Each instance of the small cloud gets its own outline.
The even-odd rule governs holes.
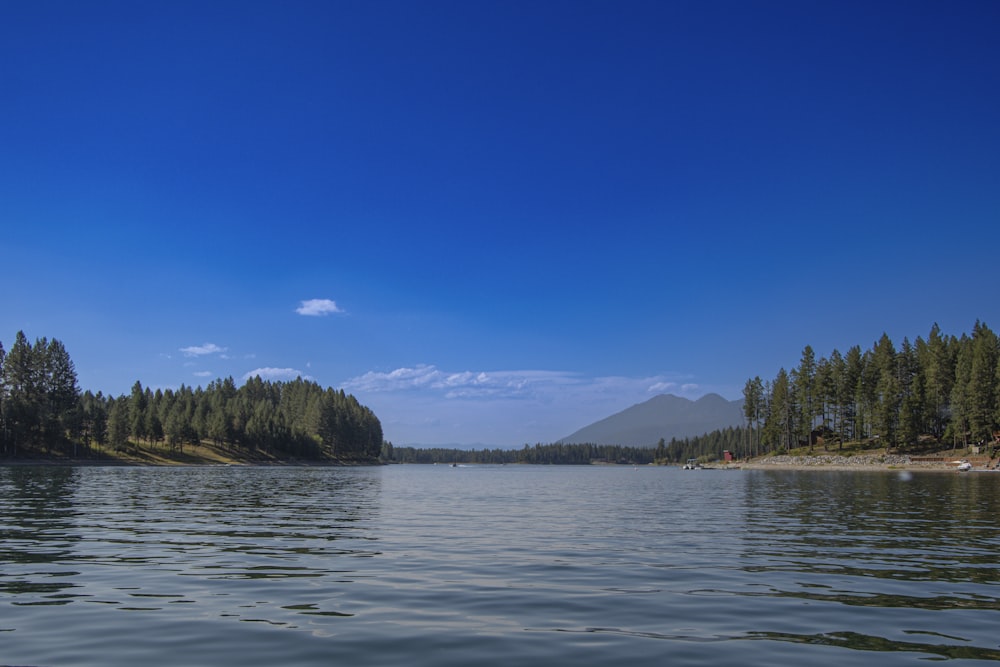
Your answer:
[[[206,377],[210,377],[214,374],[210,371],[200,371],[192,373],[194,376],[199,377],[205,378]]]
[[[299,370],[291,368],[283,368],[263,367],[250,371],[243,376],[244,381],[258,376],[262,379],[275,381],[282,380],[294,380],[300,377],[305,380],[312,380],[312,378]]]
[[[309,300],[303,300],[295,312],[301,315],[308,316],[322,316],[344,312],[334,301],[327,299],[311,299]]]
[[[221,347],[213,343],[206,343],[199,346],[191,346],[179,349],[180,353],[181,352],[186,356],[193,357],[224,353],[229,348]]]
[[[666,392],[676,389],[678,385],[674,382],[668,382],[660,381],[655,383],[650,386],[647,391],[652,393],[653,392],[659,393]]]

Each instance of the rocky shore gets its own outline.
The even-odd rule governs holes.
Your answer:
[[[832,455],[798,456],[779,455],[758,458],[741,464],[741,468],[762,469],[779,467],[809,469],[819,468],[830,469],[908,469],[953,470],[956,466],[948,461],[913,461],[909,455],[885,454],[869,454],[848,456]]]

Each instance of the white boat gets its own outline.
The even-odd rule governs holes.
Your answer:
[[[966,472],[971,471],[973,467],[971,463],[965,460],[962,460],[957,467],[958,472]]]
[[[698,459],[694,458],[689,458],[683,467],[684,470],[692,470],[701,469],[702,466],[699,464]]]

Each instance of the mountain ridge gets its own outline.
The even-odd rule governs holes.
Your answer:
[[[562,444],[576,444],[585,443],[636,446],[654,446],[661,437],[668,442],[673,438],[683,438],[701,435],[712,431],[741,425],[743,421],[742,399],[730,401],[715,393],[709,393],[696,400],[689,399],[670,394],[661,394],[590,424],[557,441]]]

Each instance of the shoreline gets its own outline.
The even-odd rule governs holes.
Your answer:
[[[311,461],[307,460],[242,461],[236,460],[227,462],[210,460],[184,461],[160,461],[154,462],[108,459],[61,459],[27,458],[25,459],[0,459],[0,467],[124,467],[147,468],[200,467],[348,467],[385,465],[378,461],[320,460]]]
[[[775,469],[790,470],[872,471],[909,472],[923,471],[934,472],[957,472],[958,461],[968,458],[957,454],[953,459],[938,461],[928,461],[914,460],[908,455],[893,455],[873,454],[848,456],[836,455],[813,455],[803,456],[781,455],[760,458],[736,464],[742,469],[759,470]],[[993,460],[984,465],[976,466],[971,472],[987,472],[995,470]]]

